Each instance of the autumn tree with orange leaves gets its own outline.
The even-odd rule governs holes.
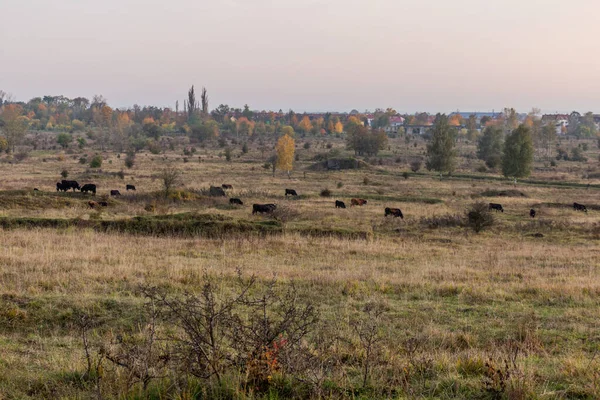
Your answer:
[[[293,168],[293,164],[295,151],[295,141],[290,135],[286,134],[284,136],[280,137],[276,145],[277,158],[276,165],[278,169],[286,171],[286,172],[290,178],[290,173]]]

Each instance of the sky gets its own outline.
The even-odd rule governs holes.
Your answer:
[[[246,103],[254,110],[345,111],[393,107],[400,112],[492,111],[511,106],[524,113],[535,106],[545,112],[600,111],[600,1],[594,0],[255,0],[0,0],[0,88],[22,101],[42,95],[64,95],[68,97],[103,95],[114,108],[136,104],[174,107],[176,99],[182,104],[189,86],[207,87],[211,109],[222,103],[241,108]]]

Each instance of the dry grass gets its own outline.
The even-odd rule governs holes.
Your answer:
[[[396,139],[381,157],[393,159],[402,154],[403,163],[392,162],[364,171],[302,172],[311,162],[301,160],[291,181],[283,173],[274,177],[263,169],[258,147],[251,144],[249,153],[229,164],[218,157],[219,149],[203,149],[186,164],[180,155],[138,155],[133,170],[123,168],[124,157],[106,154],[104,173],[89,180],[99,185],[98,201],[112,189],[120,189],[125,196],[110,200],[110,206],[100,212],[88,208],[86,196],[55,194],[54,185],[63,167],[69,169],[71,178],[87,183],[85,167],[69,158],[60,163],[51,153],[34,154],[21,164],[0,163],[4,178],[0,184],[0,216],[111,220],[192,212],[261,221],[271,217],[250,215],[252,203],[276,203],[286,209],[283,234],[263,237],[237,234],[217,239],[139,236],[98,232],[81,228],[0,230],[0,394],[0,398],[80,397],[91,393],[91,387],[73,378],[85,368],[74,317],[83,310],[96,315],[101,322],[98,333],[134,328],[139,321],[142,299],[136,291],[140,284],[158,285],[176,293],[200,288],[204,271],[219,278],[225,287],[239,269],[262,280],[295,281],[303,297],[317,304],[324,324],[343,339],[334,352],[340,359],[340,369],[328,376],[332,397],[364,397],[491,398],[484,363],[491,357],[498,366],[517,342],[520,354],[507,389],[501,394],[506,398],[594,398],[600,395],[595,379],[600,370],[596,357],[600,286],[600,212],[578,213],[567,207],[574,201],[597,206],[598,188],[517,184],[526,197],[481,197],[482,192],[516,190],[511,183],[477,179],[439,180],[430,175],[413,175],[407,180],[401,177],[412,157],[423,151]],[[360,392],[357,362],[363,356],[349,323],[370,300],[384,303],[386,312],[381,322],[380,364],[373,371],[371,392]],[[185,190],[196,193],[212,185],[233,184],[227,196],[243,198],[244,207],[229,207],[226,199],[211,199],[197,195],[189,200],[163,200],[155,196],[162,186],[154,176],[169,161],[182,168]],[[497,214],[497,224],[478,235],[462,227],[428,228],[422,220],[447,215],[462,215],[473,201],[501,203],[506,212]],[[334,209],[335,199],[345,200],[359,194],[369,198],[368,206]],[[574,183],[584,183],[578,170],[561,162],[558,172]],[[364,232],[363,240],[317,235],[316,232]],[[405,220],[383,217],[383,207],[401,207]],[[302,160],[308,160],[324,146],[315,144],[308,150],[299,150]],[[548,171],[535,171],[533,180],[552,180]],[[285,199],[283,188],[294,188],[301,198]],[[138,192],[125,194],[125,183],[135,183]],[[318,195],[323,187],[333,188],[330,199]],[[539,214],[534,221],[527,215],[532,206]],[[110,174],[125,169],[125,180]],[[144,210],[150,202],[157,205],[154,212]],[[421,343],[418,351],[409,351],[415,343]],[[335,148],[343,148],[342,141],[334,141]],[[33,195],[33,186],[44,191]]]

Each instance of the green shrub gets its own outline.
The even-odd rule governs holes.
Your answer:
[[[101,156],[102,155],[97,155],[93,157],[90,163],[90,167],[93,168],[99,168],[102,166],[102,162],[103,160]]]

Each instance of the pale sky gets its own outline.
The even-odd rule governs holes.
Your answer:
[[[247,103],[253,109],[293,109],[297,111],[344,111],[394,107],[400,112],[429,111],[485,111],[510,106],[524,112],[536,106],[547,112],[600,111],[600,0],[210,0],[0,0],[0,87],[22,101],[48,94],[72,97],[102,94],[112,106],[151,105],[174,107],[175,100],[182,102],[190,85],[207,86],[211,109],[222,103],[240,107]]]

